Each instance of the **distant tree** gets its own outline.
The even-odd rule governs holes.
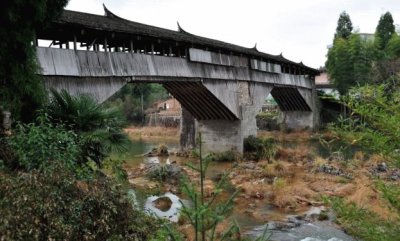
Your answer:
[[[329,50],[326,65],[330,77],[340,94],[346,94],[351,87],[364,84],[370,82],[370,75],[373,57],[373,50],[371,45],[367,42],[362,40],[358,34],[351,34],[348,40],[341,38],[335,39],[333,46]]]
[[[0,1],[0,97],[0,104],[3,108],[11,111],[14,118],[21,119],[24,121],[30,121],[34,112],[41,104],[46,96],[42,82],[37,73],[37,67],[35,49],[33,43],[36,30],[45,27],[51,20],[59,15],[69,0],[19,0],[17,1]]]
[[[359,34],[352,34],[348,41],[348,47],[350,52],[351,58],[352,72],[353,72],[352,76],[353,78],[352,85],[363,85],[370,82],[370,74],[372,66],[373,56],[373,45],[368,42],[362,40]]]
[[[328,58],[326,64],[329,76],[338,90],[340,94],[345,94],[350,87],[354,85],[354,81],[351,54],[349,50],[347,41],[342,38],[336,38],[333,45],[328,52]]]
[[[337,38],[341,38],[348,39],[350,36],[352,32],[353,28],[351,20],[349,15],[344,11],[340,14],[340,16],[339,17],[335,35],[335,39]]]
[[[386,55],[389,59],[393,59],[400,58],[400,36],[396,33],[394,33],[390,39],[385,49]]]
[[[395,28],[394,23],[392,16],[390,12],[387,12],[383,15],[382,15],[379,21],[378,25],[376,29],[375,36],[376,47],[380,50],[384,50],[391,38],[395,32]]]

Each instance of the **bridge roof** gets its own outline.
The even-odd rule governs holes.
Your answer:
[[[319,70],[304,65],[302,62],[298,63],[294,62],[283,57],[282,54],[278,55],[273,55],[257,51],[256,45],[252,48],[248,48],[221,41],[203,37],[192,34],[184,30],[178,25],[178,31],[169,30],[124,19],[111,12],[104,6],[105,16],[86,13],[68,10],[64,10],[60,17],[52,22],[53,24],[72,27],[77,27],[91,29],[101,31],[118,33],[156,38],[160,39],[171,40],[177,42],[182,42],[187,44],[204,46],[212,48],[244,55],[262,58],[278,63],[297,67],[315,75],[319,74]]]

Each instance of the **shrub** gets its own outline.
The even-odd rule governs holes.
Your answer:
[[[147,216],[140,211],[134,209],[126,194],[119,186],[115,185],[103,176],[94,178],[90,181],[78,181],[74,178],[74,174],[66,168],[60,165],[53,166],[42,173],[37,170],[27,173],[21,172],[12,174],[0,173],[0,212],[2,216],[0,220],[0,240],[147,240],[159,227],[159,221]]]
[[[81,163],[85,163],[89,160],[96,163],[100,168],[103,161],[112,151],[117,152],[127,150],[128,139],[122,128],[125,123],[119,111],[115,109],[108,109],[104,106],[97,103],[91,96],[85,95],[72,96],[64,90],[59,93],[52,89],[52,98],[50,102],[42,112],[46,113],[51,121],[56,124],[64,124],[68,129],[78,134],[80,150],[78,160]]]
[[[255,160],[259,160],[265,158],[269,160],[270,161],[274,158],[277,152],[277,147],[276,142],[274,139],[270,138],[262,139],[255,137],[251,135],[251,136],[248,137],[244,139],[244,151],[248,159]]]
[[[22,169],[26,170],[39,169],[44,169],[52,162],[63,162],[69,169],[76,169],[76,161],[79,151],[77,140],[77,135],[72,131],[66,130],[63,125],[54,125],[49,122],[46,116],[41,116],[38,120],[38,124],[31,123],[29,124],[18,124],[15,131],[14,135],[8,138],[7,142],[9,147],[8,151],[11,152],[14,158],[4,158],[5,164],[9,169]]]
[[[215,153],[211,154],[211,159],[212,161],[221,162],[233,162],[237,160],[238,158],[238,154],[235,152],[231,150],[223,152],[217,153]]]

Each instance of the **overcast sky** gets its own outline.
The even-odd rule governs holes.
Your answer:
[[[297,62],[303,61],[306,65],[316,68],[325,64],[327,45],[331,44],[339,15],[343,11],[349,12],[354,28],[363,33],[370,33],[374,32],[380,16],[387,11],[391,12],[396,24],[400,24],[400,0],[394,0],[261,0],[114,0],[70,0],[67,9],[103,15],[104,13],[102,6],[103,2],[110,11],[121,17],[134,21],[169,29],[177,30],[177,20],[185,31],[195,34],[247,47],[253,47],[256,42],[259,51],[274,54],[282,54],[287,58]]]

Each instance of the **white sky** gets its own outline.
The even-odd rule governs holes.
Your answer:
[[[70,0],[67,9],[103,15],[104,13],[102,6],[103,2],[109,10],[119,16],[130,20],[173,30],[177,30],[177,20],[185,31],[195,34],[247,47],[253,47],[256,42],[258,50],[266,53],[275,54],[283,53],[284,57],[297,62],[303,61],[306,65],[317,68],[324,65],[327,45],[331,44],[339,15],[344,10],[348,12],[355,28],[360,32],[373,33],[380,17],[385,11],[390,11],[396,24],[400,23],[400,0],[394,0],[195,0]]]

